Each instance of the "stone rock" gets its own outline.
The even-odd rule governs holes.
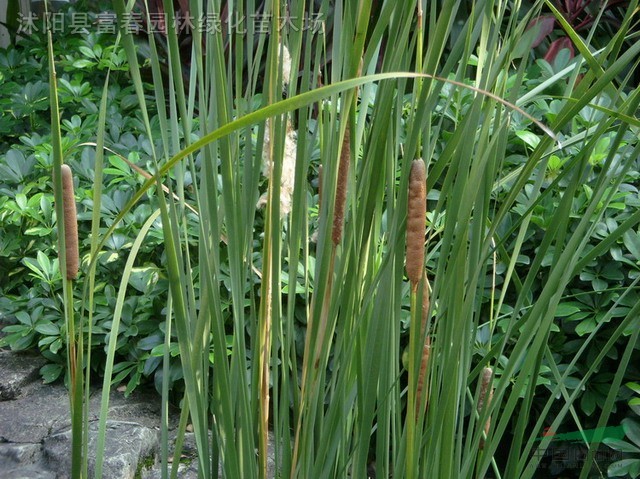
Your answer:
[[[69,401],[66,389],[62,386],[44,385],[37,381],[24,387],[21,396],[13,400],[0,402],[0,442],[27,443],[39,443],[54,430],[68,425],[70,416]]]
[[[3,479],[57,479],[57,476],[53,472],[44,470],[35,466],[26,466],[13,469],[6,469],[2,468],[2,475]]]
[[[0,465],[5,464],[10,462],[19,463],[34,464],[40,460],[40,450],[41,448],[39,444],[20,444],[4,443],[0,445]]]
[[[20,354],[8,351],[0,351],[0,401],[12,400],[20,396],[23,387],[37,378],[39,369],[46,363],[42,357],[28,354]]]
[[[158,435],[156,431],[135,423],[116,421],[107,421],[107,427],[104,452],[103,479],[133,479],[140,463],[143,459],[153,455],[158,446]],[[62,431],[54,433],[45,439],[43,449],[45,458],[58,474],[58,477],[68,477],[71,466],[71,430],[68,428]],[[95,455],[99,425],[98,421],[90,422],[89,429],[88,447],[89,453],[89,476],[93,478],[95,467]]]
[[[43,468],[42,463],[41,444],[20,444],[4,443],[0,445],[0,469],[3,479],[55,479],[55,474]]]
[[[198,472],[197,459],[188,463],[180,463],[178,467],[178,471],[177,475],[178,479],[198,479]],[[161,465],[155,464],[151,469],[143,469],[141,472],[141,479],[162,479]],[[169,463],[168,468],[169,474],[171,470],[171,464]]]

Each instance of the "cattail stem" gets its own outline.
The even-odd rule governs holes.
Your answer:
[[[490,386],[493,378],[493,370],[489,366],[482,369],[481,379],[480,394],[478,399],[477,410],[480,415],[482,415],[483,411],[490,406],[493,396],[493,388]],[[487,416],[485,423],[483,427],[484,436],[488,435],[491,423],[491,417]],[[485,442],[485,438],[481,437],[479,445],[480,450],[484,449]]]
[[[71,169],[68,165],[63,164],[61,168],[61,172],[63,191],[64,224],[65,226],[65,247],[66,269],[66,276],[68,280],[73,280],[77,277],[79,266],[79,253],[76,206],[74,194],[73,177]]]
[[[323,180],[323,166],[319,164],[318,171],[318,209],[320,209],[322,200]]]
[[[417,0],[417,10],[416,14],[417,20],[416,62],[416,71],[422,73],[423,71],[423,56],[424,34],[422,0]],[[416,79],[416,87],[415,98],[420,98],[422,89],[423,81],[422,77],[421,78]],[[422,155],[422,130],[419,128],[417,142],[417,148],[416,150],[418,155]],[[416,102],[416,109],[421,107],[419,102]]]
[[[336,191],[334,211],[332,235],[332,241],[335,247],[340,243],[342,238],[347,189],[347,184],[351,153],[350,148],[350,131],[347,125],[343,139],[338,170],[337,186]]]
[[[417,289],[412,289],[410,302],[411,308],[411,319],[409,335],[409,357],[408,378],[407,401],[405,425],[406,429],[406,466],[405,477],[408,479],[414,479],[418,474],[417,462],[419,455],[416,450],[417,446],[417,410],[418,412],[417,377],[416,370],[417,362],[419,331],[420,320],[419,309],[417,302]]]
[[[417,159],[412,162],[409,180],[409,186],[407,220],[406,257],[406,263],[407,275],[411,283],[412,291],[416,289],[423,273],[425,248],[424,246],[426,229],[425,219],[426,211],[426,168],[423,159]]]

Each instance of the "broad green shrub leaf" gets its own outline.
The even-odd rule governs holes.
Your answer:
[[[625,459],[613,463],[609,466],[607,472],[610,477],[623,477],[628,475],[632,478],[637,478],[640,474],[640,459]]]
[[[60,329],[58,325],[50,322],[42,322],[37,324],[35,328],[36,331],[42,334],[52,336],[59,335]]]
[[[576,303],[572,303],[568,302],[569,303],[560,303],[556,310],[555,317],[565,317],[570,316],[581,311],[581,305]]]
[[[583,336],[590,333],[597,327],[597,323],[595,319],[587,319],[580,322],[576,327],[576,334],[579,336]]]
[[[603,442],[607,445],[613,449],[621,452],[632,453],[640,453],[640,448],[636,447],[636,446],[622,440],[614,439],[607,439],[605,438]]]
[[[626,231],[623,237],[624,244],[631,254],[636,261],[640,261],[640,235],[634,231]]]
[[[626,435],[636,446],[640,447],[640,424],[636,421],[630,418],[625,418],[622,422],[623,427]]]
[[[640,474],[640,460],[636,459],[623,459],[625,460],[618,461],[614,463],[609,466],[607,472],[610,477],[623,477],[628,475],[632,478],[637,478]]]
[[[593,394],[587,391],[581,396],[580,406],[582,410],[587,416],[591,416],[595,410],[596,406],[596,400]]]
[[[541,138],[531,132],[527,131],[520,130],[516,131],[516,135],[528,146],[532,149],[538,146]]]
[[[630,383],[626,383],[626,386],[635,392],[635,393],[640,394],[640,384],[639,384],[635,382],[628,382]]]
[[[40,369],[40,374],[43,379],[45,384],[53,382],[59,378],[63,372],[63,367],[59,364],[47,364]]]

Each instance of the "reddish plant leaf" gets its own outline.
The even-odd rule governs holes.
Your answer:
[[[527,27],[527,30],[538,29],[538,33],[531,46],[534,48],[538,46],[554,29],[555,23],[555,18],[551,15],[537,17],[531,21]]]
[[[552,42],[544,58],[548,63],[553,64],[560,50],[564,49],[568,49],[570,52],[570,58],[573,58],[575,54],[574,47],[569,37],[562,37]]]
[[[188,15],[189,13],[189,1],[187,0],[178,0],[180,12],[183,14],[181,15]]]

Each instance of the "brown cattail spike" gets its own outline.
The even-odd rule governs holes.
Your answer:
[[[482,371],[481,378],[480,395],[478,399],[477,410],[480,415],[483,411],[490,406],[493,396],[493,388],[490,386],[493,378],[493,370],[489,367],[485,367]],[[489,431],[491,423],[491,417],[488,416],[483,428],[484,434],[487,435]],[[484,438],[480,438],[479,448],[483,450],[485,442]]]
[[[334,211],[332,234],[332,243],[336,246],[341,242],[347,190],[347,182],[351,155],[350,146],[350,132],[347,126],[344,137],[340,157]]]
[[[79,265],[79,254],[76,207],[74,191],[72,171],[68,165],[62,164],[61,172],[63,191],[63,199],[65,234],[66,270],[67,279],[71,280],[75,279],[78,273]]]
[[[408,208],[407,225],[406,263],[407,275],[414,290],[417,286],[423,273],[425,249],[424,245],[426,228],[425,220],[426,212],[426,168],[423,159],[417,159],[412,162],[409,180]]]

